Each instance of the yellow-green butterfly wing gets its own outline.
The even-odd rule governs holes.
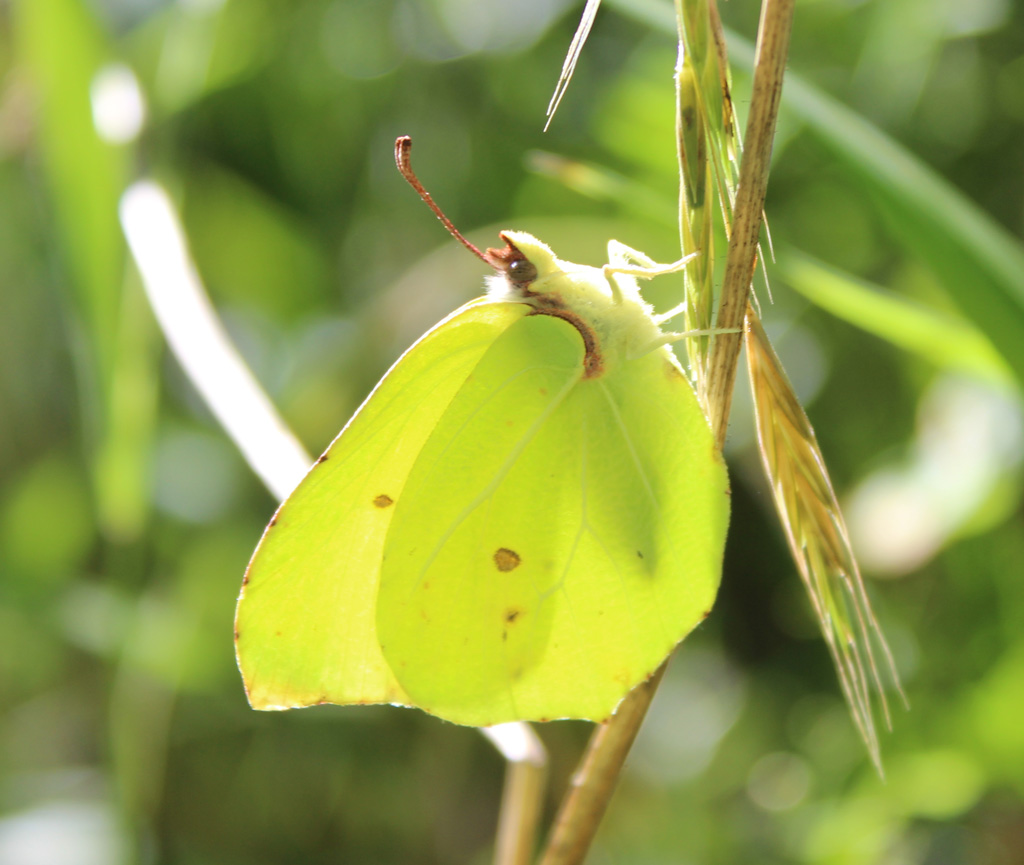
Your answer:
[[[247,570],[236,617],[237,654],[251,705],[261,709],[287,708],[322,703],[409,702],[382,657],[374,629],[379,569],[387,530],[406,478],[423,445],[449,402],[498,334],[529,311],[523,304],[468,304],[432,329],[404,354],[275,515],[268,526]]]

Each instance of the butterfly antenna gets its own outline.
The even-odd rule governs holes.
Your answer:
[[[438,218],[453,237],[461,243],[474,254],[490,266],[495,266],[478,248],[464,237],[434,201],[418,179],[411,166],[410,155],[412,145],[411,136],[400,136],[395,142],[395,156],[398,169],[401,174]]]

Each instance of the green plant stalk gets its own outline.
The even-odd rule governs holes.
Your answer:
[[[505,776],[495,844],[494,865],[529,865],[533,858],[547,777],[547,764],[546,753],[540,749],[537,754],[514,761],[504,754],[506,761]]]
[[[710,330],[713,305],[714,246],[713,203],[715,198],[713,178],[709,168],[708,147],[700,78],[694,66],[694,53],[685,50],[682,26],[680,32],[680,55],[676,72],[677,110],[677,145],[680,179],[679,206],[680,243],[684,254],[695,250],[700,253],[687,264],[685,274],[687,310],[686,315],[686,330]],[[686,340],[688,357],[701,403],[707,412],[707,375],[709,363],[709,342],[707,337],[693,337]]]
[[[585,755],[559,810],[540,865],[578,865],[583,862],[610,801],[626,758],[645,716],[667,666],[667,660],[651,678],[637,687],[626,696],[611,719],[598,727],[589,741]]]
[[[758,34],[751,99],[734,209],[732,228],[716,326],[725,331],[742,327],[755,266],[772,148],[788,49],[795,0],[764,0]],[[741,333],[726,333],[718,336],[714,342],[711,359],[709,401],[713,431],[720,446],[725,440],[741,342]]]

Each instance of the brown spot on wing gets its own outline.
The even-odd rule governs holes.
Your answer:
[[[499,571],[508,572],[513,570],[521,564],[521,557],[515,551],[505,548],[499,548],[494,554],[493,558]]]
[[[392,505],[394,501],[391,497],[385,494],[380,494],[373,499],[373,505],[381,510]]]
[[[329,455],[326,452],[320,456],[317,461],[317,464],[321,464],[329,459]]]
[[[520,616],[521,612],[520,610],[512,608],[505,612],[505,621],[510,624],[516,621],[516,619]]]

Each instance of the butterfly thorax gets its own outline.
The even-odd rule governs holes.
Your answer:
[[[587,377],[595,377],[663,345],[661,330],[653,318],[653,309],[642,298],[635,277],[619,273],[606,274],[603,269],[563,261],[557,258],[549,247],[529,234],[507,230],[500,235],[508,245],[504,250],[488,250],[488,256],[499,272],[488,278],[488,297],[494,301],[528,303],[540,314],[548,314],[565,319],[580,331],[587,351]]]

